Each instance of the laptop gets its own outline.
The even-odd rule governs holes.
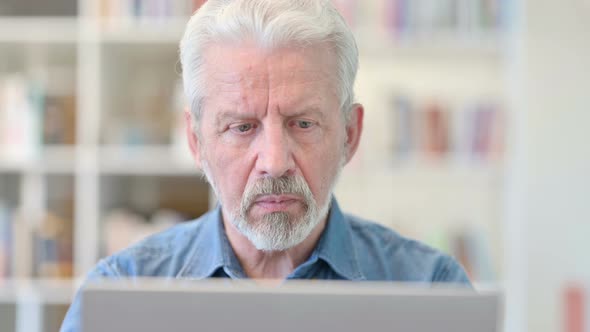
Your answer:
[[[343,282],[309,281],[285,282],[279,285],[269,285],[264,282],[219,280],[196,281],[184,280],[105,280],[88,284],[82,291],[82,332],[126,332],[130,331],[157,332],[165,331],[188,332],[200,331],[313,332],[337,331],[342,332],[372,331],[451,332],[498,332],[501,320],[501,295],[496,291],[478,291],[440,286],[411,285],[380,282]]]

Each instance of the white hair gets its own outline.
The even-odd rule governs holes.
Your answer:
[[[338,86],[340,97],[340,107],[346,119],[350,116],[354,99],[353,89],[358,69],[358,50],[354,36],[342,17],[334,7],[330,0],[208,0],[189,20],[183,37],[180,43],[180,56],[185,94],[190,105],[193,121],[199,121],[201,114],[204,95],[203,91],[206,84],[203,78],[203,58],[204,50],[209,44],[222,42],[233,43],[252,39],[259,47],[271,50],[276,48],[289,46],[308,47],[326,43],[333,49],[336,59]]]

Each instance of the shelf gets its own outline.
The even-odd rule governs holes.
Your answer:
[[[91,19],[38,17],[32,18],[9,18],[0,16],[0,42],[5,43],[9,42],[16,43],[77,43],[80,39],[80,32],[82,27],[98,27],[97,41],[119,43],[179,43],[189,18],[141,19],[109,19],[103,22]],[[93,38],[92,35],[85,35],[84,39]]]
[[[99,169],[101,174],[112,175],[197,175],[201,174],[190,159],[190,151],[182,151],[186,154],[177,153],[167,146],[116,147],[108,146],[100,148],[99,159]]]
[[[452,158],[435,160],[426,160],[426,158],[412,158],[404,160],[392,161],[389,166],[392,173],[419,173],[442,174],[452,176],[459,174],[462,174],[472,176],[476,175],[483,176],[498,176],[501,172],[502,166],[500,161],[460,161]]]
[[[190,152],[186,150],[186,155],[179,152],[178,154],[168,146],[141,146],[131,147],[107,146],[99,149],[98,156],[100,173],[118,175],[200,175],[190,158]],[[76,158],[82,157],[83,152],[71,146],[45,147],[38,156],[25,161],[13,161],[0,158],[0,173],[33,173],[56,174],[73,174],[76,170]],[[155,160],[163,163],[154,163]]]
[[[422,193],[428,190],[442,190],[450,192],[462,188],[468,195],[483,191],[487,192],[490,187],[500,183],[503,172],[500,166],[492,165],[456,165],[452,164],[444,165],[407,164],[401,165],[377,168],[373,167],[366,169],[344,169],[342,177],[339,182],[343,186],[348,188],[356,183],[356,179],[360,178],[369,183],[379,186],[389,186],[395,193],[409,191],[417,193]]]
[[[0,280],[0,303],[30,302],[44,304],[70,304],[76,289],[77,283],[72,280],[62,279],[31,279],[27,280]]]
[[[437,31],[437,33],[412,35],[395,37],[383,29],[377,29],[374,27],[359,27],[354,30],[361,56],[394,58],[398,56],[402,57],[407,56],[459,56],[460,58],[469,57],[483,57],[498,58],[502,53],[502,34],[498,31],[483,31],[479,33],[470,34],[457,30]]]
[[[149,19],[136,19],[130,18],[128,19],[108,19],[102,25],[99,35],[99,39],[104,42],[117,43],[171,43],[176,44],[180,42],[189,18],[168,18],[159,20]]]
[[[79,24],[77,18],[12,18],[0,17],[0,42],[33,43],[76,43],[78,39]]]
[[[190,158],[190,152],[182,153],[176,153],[172,148],[165,146],[153,146],[119,147],[107,146],[99,149],[98,156],[100,173],[104,174],[123,175],[200,175]],[[8,160],[0,156],[0,173],[7,173],[14,172],[19,173],[73,174],[76,170],[76,158],[81,156],[82,151],[70,146],[45,147],[37,157],[22,161]]]
[[[34,157],[27,160],[8,160],[0,156],[0,172],[18,172],[22,173],[27,172],[57,174],[69,174],[75,172],[75,159],[76,151],[73,146],[53,146],[43,148],[37,157]]]

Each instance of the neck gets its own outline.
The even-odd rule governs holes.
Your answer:
[[[295,270],[300,265],[308,259],[317,244],[326,225],[327,217],[324,218],[304,241],[295,247],[282,251],[275,251],[271,252],[258,250],[248,239],[237,230],[233,224],[223,217],[223,222],[228,239],[244,271],[249,278],[260,279],[268,279],[283,280]]]

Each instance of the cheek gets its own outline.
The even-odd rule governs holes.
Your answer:
[[[211,150],[215,151],[209,155],[209,164],[215,177],[216,182],[219,187],[218,189],[227,203],[234,204],[240,201],[248,180],[249,174],[249,164],[245,156],[221,147],[215,147]]]
[[[335,170],[330,170],[326,167],[316,169],[311,169],[310,171],[312,175],[308,179],[308,185],[309,185],[317,204],[321,205],[325,204],[326,200],[329,200],[334,179]]]
[[[334,144],[334,145],[312,154],[307,154],[302,158],[305,158],[305,165],[301,165],[304,176],[308,182],[311,190],[319,204],[323,204],[325,199],[330,199],[330,192],[334,183],[337,174],[341,166],[342,162],[343,144],[338,145]]]

